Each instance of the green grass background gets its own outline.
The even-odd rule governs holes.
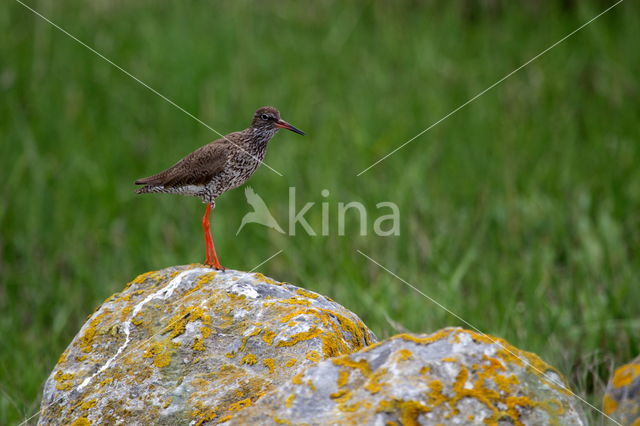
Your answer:
[[[299,204],[317,202],[306,218],[320,230],[322,201],[329,202],[331,235],[310,237],[301,228],[293,237],[250,224],[236,237],[241,218],[250,209],[240,188],[220,197],[213,220],[214,236],[223,264],[231,268],[249,270],[279,250],[284,252],[258,269],[265,274],[326,294],[357,313],[381,339],[404,330],[426,333],[462,323],[357,253],[359,249],[474,325],[538,355],[564,372],[576,391],[598,406],[611,369],[639,353],[638,278],[640,274],[640,83],[640,7],[636,1],[623,4],[358,178],[357,173],[613,3],[609,2],[376,2],[151,2],[29,1],[36,9],[222,133],[246,128],[254,109],[267,103],[278,107],[285,118],[308,133],[305,137],[282,131],[270,144],[266,162],[284,175],[280,177],[263,166],[249,182],[286,227],[289,186],[296,186]],[[167,266],[201,261],[205,253],[199,223],[204,206],[196,199],[166,195],[136,196],[132,181],[162,169],[217,136],[12,0],[0,5],[0,424],[17,423],[38,410],[40,388],[59,356],[94,308],[138,274]],[[401,237],[359,236],[356,215],[349,215],[346,237],[337,236],[337,202],[360,201],[370,207],[370,232],[378,201],[394,201],[401,210]]]

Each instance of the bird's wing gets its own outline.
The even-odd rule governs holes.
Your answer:
[[[221,172],[224,168],[230,153],[230,148],[233,147],[232,143],[225,139],[219,139],[198,149],[185,157],[173,166],[166,170],[155,175],[145,178],[137,180],[134,184],[143,185],[148,185],[170,187],[174,187],[188,185],[205,185],[216,175]]]

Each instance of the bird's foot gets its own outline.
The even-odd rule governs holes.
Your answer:
[[[204,264],[217,270],[222,272],[226,271],[226,268],[221,265],[217,260],[212,261],[210,260],[205,260]]]

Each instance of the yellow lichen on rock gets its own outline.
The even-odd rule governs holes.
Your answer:
[[[45,386],[41,422],[72,424],[80,411],[95,424],[110,424],[122,421],[141,424],[193,422],[197,424],[235,420],[235,416],[247,409],[266,394],[296,376],[309,392],[318,392],[319,382],[297,375],[326,356],[341,355],[363,348],[374,339],[373,335],[353,313],[319,295],[289,284],[282,284],[262,275],[229,270],[223,273],[195,264],[142,274],[130,282],[124,290],[109,297],[90,318],[62,356]]]
[[[274,331],[270,330],[265,330],[263,335],[262,337],[263,341],[269,345],[272,345],[273,341],[274,337],[275,339],[276,334]]]
[[[363,388],[373,394],[378,392],[387,384],[382,382],[381,383],[382,378],[387,374],[387,368],[382,368],[369,375],[369,379]]]
[[[609,395],[605,393],[603,400],[603,410],[605,414],[610,415],[615,411],[617,410],[619,403]]]
[[[241,364],[254,365],[257,361],[257,359],[255,355],[253,354],[248,354],[244,356],[241,361]]]
[[[165,367],[171,364],[173,350],[172,352],[171,342],[166,340],[161,341],[157,341],[151,344],[149,348],[142,354],[143,358],[153,358],[153,363],[156,367],[161,368]]]
[[[297,361],[297,359],[293,358],[291,359],[289,359],[285,364],[285,366],[290,368],[296,365]]]
[[[268,368],[270,373],[273,373],[275,370],[275,362],[273,358],[267,358],[263,360],[263,364]]]
[[[617,368],[613,373],[608,382],[605,394],[603,397],[603,411],[608,415],[621,424],[640,425],[640,392],[637,390],[640,389],[640,355],[628,363]]]
[[[290,408],[293,403],[293,402],[296,397],[296,396],[293,392],[285,401],[285,406],[288,408]]]
[[[258,401],[251,407],[234,417],[234,424],[256,424],[273,418],[274,413],[294,424],[308,423],[321,424],[399,424],[406,425],[429,424],[555,424],[585,426],[575,400],[549,386],[537,375],[533,374],[527,362],[531,359],[520,350],[496,338],[461,329],[446,329],[428,336],[400,335],[362,349],[358,352],[321,361],[296,374],[288,385]],[[501,353],[506,347],[513,358],[527,360],[511,362]],[[553,371],[550,367],[537,364],[544,371]],[[336,377],[327,383],[326,377]]]
[[[317,362],[321,360],[321,357],[318,351],[312,350],[313,351],[309,351],[305,356],[306,359],[311,361],[313,362]]]
[[[62,370],[58,370],[54,376],[54,380],[57,382],[56,387],[59,390],[68,390],[72,388],[74,384],[70,381],[74,378],[74,375],[70,373],[63,373]]]
[[[97,401],[98,400],[94,398],[94,399],[87,401],[83,402],[80,406],[81,409],[86,410],[90,409],[91,408],[96,405]]]
[[[412,357],[412,353],[410,350],[406,349],[401,349],[397,352],[398,356],[398,360],[401,361],[407,360]]]
[[[166,330],[167,331],[171,330],[170,337],[173,338],[178,336],[184,333],[188,323],[191,322],[200,320],[203,324],[210,325],[211,323],[211,315],[207,314],[201,306],[191,306],[187,307],[184,307],[174,316],[170,320]]]
[[[628,364],[622,367],[621,367],[616,370],[613,377],[612,382],[614,388],[618,388],[630,385],[634,380],[636,378],[640,376],[640,364]]]
[[[97,329],[98,325],[102,322],[103,318],[111,312],[105,309],[105,311],[95,316],[95,318],[90,321],[88,326],[85,332],[81,338],[79,345],[83,352],[88,353],[93,349],[93,340],[97,333]]]
[[[401,424],[407,426],[415,426],[419,425],[418,418],[420,414],[429,412],[431,409],[419,401],[411,400],[394,399],[388,400],[384,400],[380,402],[376,410],[378,412],[397,412]]]
[[[250,398],[247,398],[240,401],[238,401],[230,405],[229,408],[230,411],[239,411],[242,409],[252,405],[252,402]]]
[[[211,328],[205,326],[201,326],[203,327],[200,327],[201,337],[196,338],[194,342],[193,348],[194,350],[203,351],[206,349],[204,345],[204,341],[210,336],[212,331]]]
[[[272,285],[276,285],[279,286],[283,284],[279,283],[272,279],[267,277],[264,275],[260,273],[255,273],[254,276],[261,282],[267,283]]]
[[[313,339],[313,338],[317,337],[323,333],[321,329],[314,327],[310,329],[310,330],[298,333],[292,336],[290,336],[290,340],[284,341],[286,340],[282,340],[276,345],[279,347],[285,347],[292,346],[300,342]]]
[[[310,299],[316,299],[320,296],[318,294],[307,291],[303,289],[297,289],[296,292],[299,295],[306,297]]]
[[[338,375],[337,384],[338,388],[340,388],[346,385],[349,379],[350,374],[350,370],[346,369],[344,370],[340,370]]]

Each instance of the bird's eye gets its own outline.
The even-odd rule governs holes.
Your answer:
[[[268,120],[270,117],[268,115],[264,114],[262,114],[261,117],[263,120]]]

